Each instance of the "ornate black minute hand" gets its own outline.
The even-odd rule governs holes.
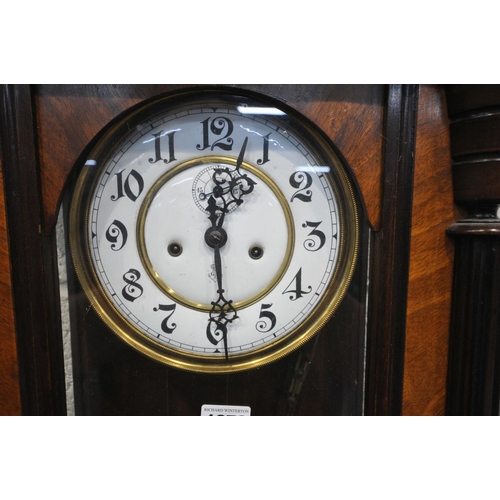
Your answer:
[[[255,182],[246,175],[241,173],[240,168],[243,161],[248,139],[245,138],[234,170],[227,167],[220,167],[215,169],[212,178],[215,186],[212,193],[208,199],[207,209],[211,226],[205,233],[205,241],[214,251],[215,268],[217,280],[217,300],[211,303],[212,307],[209,314],[207,329],[207,337],[212,344],[217,345],[223,339],[226,361],[228,358],[227,333],[227,325],[239,317],[231,300],[227,300],[224,296],[220,250],[227,242],[227,234],[223,226],[225,216],[230,212],[230,208],[234,203],[238,206],[243,203],[242,197],[253,191]]]
[[[228,301],[224,296],[224,291],[222,283],[222,267],[220,253],[220,248],[226,244],[227,240],[227,234],[222,225],[227,208],[227,205],[224,199],[223,206],[218,206],[214,197],[210,196],[208,203],[209,218],[212,224],[205,234],[205,241],[214,251],[215,268],[217,281],[217,291],[218,297],[216,301],[211,302],[212,307],[209,314],[209,318],[207,326],[207,337],[212,344],[217,345],[223,338],[226,360],[228,359],[227,336],[227,324],[233,321],[238,317],[231,300]]]

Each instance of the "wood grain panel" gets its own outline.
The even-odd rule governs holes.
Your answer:
[[[48,234],[54,225],[61,191],[72,167],[86,146],[108,122],[127,109],[145,99],[184,86],[180,85],[42,85],[34,87],[38,130],[42,189],[45,214],[45,229]],[[321,127],[340,149],[354,171],[361,187],[371,223],[377,229],[380,215],[383,126],[383,115],[386,89],[384,85],[239,85],[238,87],[262,93],[278,99],[292,106]]]
[[[354,172],[362,193],[370,222],[377,231],[380,226],[382,190],[383,138],[385,105],[387,98],[385,85],[361,85],[319,86],[305,86],[312,94],[309,99],[296,105],[299,111],[316,123],[336,144]],[[327,87],[321,94],[315,87]]]
[[[10,266],[5,207],[3,173],[0,158],[0,326],[0,415],[20,415],[21,413],[16,343],[12,296]]]
[[[443,415],[445,410],[446,377],[453,265],[453,244],[444,231],[454,222],[453,194],[448,124],[443,90],[435,86],[422,86],[420,96],[415,169],[412,231],[408,300],[403,407],[403,415]]]

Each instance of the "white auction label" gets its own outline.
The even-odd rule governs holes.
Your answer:
[[[218,405],[204,404],[201,409],[201,416],[251,416],[251,408],[247,406]]]

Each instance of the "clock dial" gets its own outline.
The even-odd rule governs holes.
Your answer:
[[[331,316],[346,291],[355,263],[358,239],[357,209],[347,169],[333,148],[313,126],[292,112],[286,112],[273,102],[216,90],[201,92],[191,91],[158,99],[129,113],[101,137],[83,167],[72,204],[70,240],[75,269],[92,304],[114,332],[141,352],[167,364],[189,370],[218,373],[249,369],[282,357],[312,337]]]

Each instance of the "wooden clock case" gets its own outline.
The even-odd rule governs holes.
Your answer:
[[[369,301],[367,305],[366,356],[362,405],[344,414],[387,415],[437,415],[452,411],[454,383],[448,388],[448,407],[446,402],[449,342],[463,354],[452,356],[450,380],[471,363],[464,358],[463,349],[455,346],[452,310],[453,238],[445,233],[461,216],[453,202],[452,154],[446,97],[461,89],[427,85],[236,85],[232,86],[269,95],[296,109],[323,130],[341,151],[354,172],[372,233],[369,256],[363,256],[369,265]],[[185,86],[179,85],[3,85],[1,94],[2,104],[0,131],[2,196],[0,233],[2,276],[0,380],[2,414],[49,415],[66,414],[66,409],[55,233],[57,215],[77,160],[103,128],[121,113],[141,101]],[[486,380],[495,386],[494,367],[492,361]],[[464,287],[456,282],[460,273],[455,270],[455,297]],[[475,206],[477,193],[465,202],[468,207]],[[489,215],[497,199],[488,195]],[[99,410],[110,415],[114,411],[105,405]],[[183,414],[182,401],[177,401],[178,414]],[[290,413],[301,414],[300,404]],[[480,284],[483,295],[492,295]],[[496,325],[489,325],[493,339]],[[127,390],[123,387],[122,399],[127,397]],[[321,408],[311,414],[325,414]]]

